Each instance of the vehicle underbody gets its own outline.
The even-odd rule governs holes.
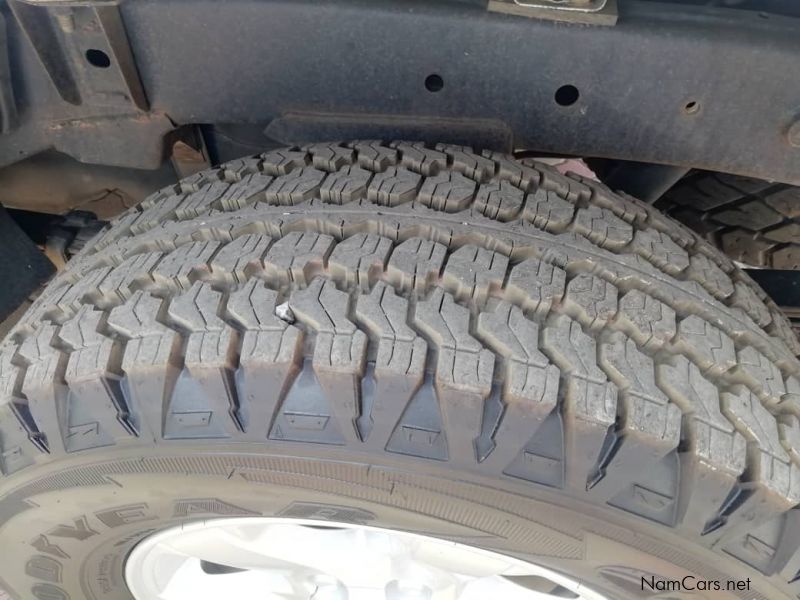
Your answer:
[[[0,600],[197,600],[234,592],[243,598],[435,600],[482,598],[629,600],[707,590],[684,585],[695,580],[732,600],[800,597],[800,3],[783,0],[0,0],[0,279],[0,533]]]

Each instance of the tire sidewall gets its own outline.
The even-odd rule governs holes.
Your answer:
[[[732,563],[677,539],[663,541],[647,525],[570,501],[519,494],[513,481],[501,479],[482,481],[462,472],[429,474],[430,469],[405,470],[373,464],[261,454],[210,454],[181,453],[107,462],[89,462],[34,479],[0,496],[0,537],[8,551],[3,570],[13,577],[0,585],[15,591],[19,597],[40,600],[132,600],[124,579],[125,560],[134,547],[150,534],[183,524],[212,519],[263,516],[349,523],[419,533],[488,549],[533,562],[579,580],[611,598],[642,598],[640,576],[672,580],[686,577],[743,579],[742,571],[731,572]],[[749,597],[770,597],[767,581],[759,581],[760,590]],[[690,598],[720,598],[698,592]]]

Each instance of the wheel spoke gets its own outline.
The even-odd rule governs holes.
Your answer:
[[[600,596],[586,589],[577,582],[538,566],[492,552],[436,538],[369,527],[273,519],[223,519],[185,526],[154,535],[137,546],[126,565],[126,576],[136,600],[210,600],[225,596],[245,600],[375,600],[480,600],[493,597],[509,600],[545,600],[549,599],[602,600]]]

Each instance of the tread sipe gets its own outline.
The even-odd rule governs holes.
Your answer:
[[[800,345],[782,315],[748,277],[700,237],[650,207],[576,176],[564,176],[541,164],[459,147],[369,141],[280,150],[223,164],[155,194],[102,231],[37,300],[0,349],[0,470],[5,478],[72,453],[191,440],[296,443],[346,447],[375,456],[384,452],[409,460],[449,461],[453,468],[529,482],[677,529],[689,538],[790,584],[800,569],[796,543],[788,536],[800,496]]]

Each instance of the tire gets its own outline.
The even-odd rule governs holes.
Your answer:
[[[800,187],[717,173],[698,171],[690,174],[664,196],[657,206],[702,235],[733,259],[749,266],[796,270],[800,268]]]
[[[223,516],[277,515],[351,522],[428,533],[523,557],[570,575],[612,598],[642,598],[641,577],[750,581],[749,590],[701,597],[798,598],[800,476],[798,344],[782,315],[748,277],[705,241],[652,208],[588,180],[560,175],[542,164],[456,147],[360,142],[285,149],[224,164],[157,193],[103,230],[44,291],[0,349],[0,540],[0,587],[22,599],[130,599],[122,573],[127,552],[146,535],[177,523]]]

